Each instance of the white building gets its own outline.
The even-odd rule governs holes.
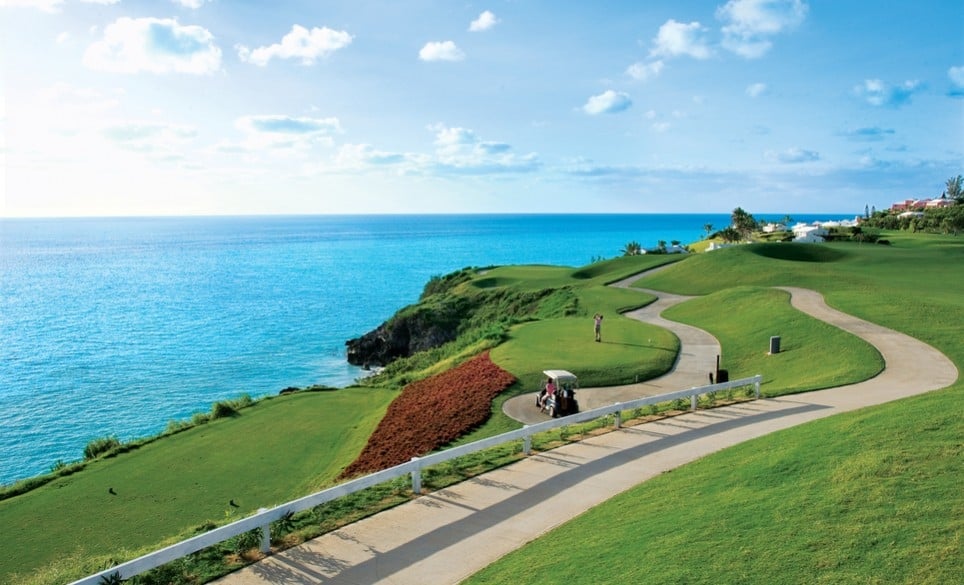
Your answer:
[[[793,227],[794,238],[792,242],[805,243],[820,243],[824,242],[824,236],[828,235],[828,230],[824,227],[820,225],[812,225],[799,223]]]
[[[762,227],[762,231],[765,233],[778,233],[785,232],[789,231],[785,225],[776,223],[768,223]]]

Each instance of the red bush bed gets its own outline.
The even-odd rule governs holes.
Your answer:
[[[374,472],[408,461],[413,457],[428,453],[448,443],[485,422],[491,413],[491,403],[495,396],[514,382],[515,377],[493,363],[486,352],[457,367],[432,377],[407,385],[392,403],[359,457],[343,471],[342,477]]]

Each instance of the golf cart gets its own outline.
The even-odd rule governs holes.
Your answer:
[[[547,377],[541,390],[536,398],[536,406],[551,417],[565,416],[578,413],[578,403],[575,397],[578,381],[576,375],[564,370],[546,370],[542,372]],[[552,394],[548,392],[551,383]]]

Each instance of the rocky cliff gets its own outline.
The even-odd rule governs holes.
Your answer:
[[[346,342],[348,362],[356,366],[369,367],[384,366],[401,357],[407,357],[419,351],[435,348],[456,338],[459,330],[460,318],[464,309],[456,299],[449,299],[453,302],[442,305],[411,307],[407,310],[399,313],[375,329],[358,338],[352,339]]]

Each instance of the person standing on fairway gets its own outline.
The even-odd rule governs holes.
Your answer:
[[[594,322],[594,327],[595,341],[600,343],[601,339],[601,323],[603,319],[603,314],[597,313],[593,316]]]

